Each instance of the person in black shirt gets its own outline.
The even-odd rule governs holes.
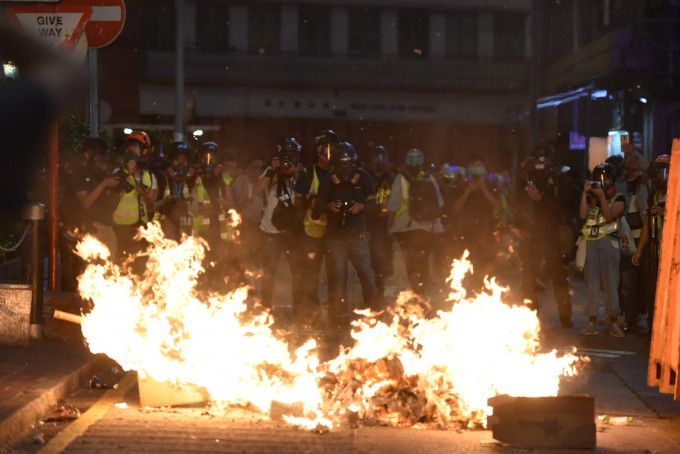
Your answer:
[[[92,234],[108,247],[114,257],[117,251],[117,241],[112,225],[112,215],[116,199],[112,190],[120,185],[120,178],[107,173],[106,161],[108,156],[108,150],[104,141],[94,138],[86,141],[81,148],[82,157],[65,180],[64,200],[61,206],[62,224],[61,259],[62,291],[76,291],[76,277],[82,271],[83,263],[73,252],[76,240],[86,234]]]
[[[387,149],[383,146],[377,146],[373,151],[368,170],[373,180],[378,208],[375,216],[370,216],[368,222],[372,262],[376,277],[376,283],[379,296],[384,296],[385,284],[385,279],[393,273],[393,244],[387,228],[387,202],[389,198],[394,177],[390,169]]]
[[[325,213],[329,217],[326,234],[333,281],[332,292],[329,296],[329,319],[341,331],[349,328],[349,313],[351,309],[351,303],[348,299],[347,288],[348,275],[347,266],[349,260],[356,271],[361,282],[364,304],[375,312],[382,308],[378,298],[370,251],[367,216],[376,213],[375,191],[371,175],[356,166],[358,157],[353,146],[347,142],[341,142],[335,146],[333,164],[329,178],[320,182],[317,206],[320,211],[314,214]]]
[[[564,188],[560,171],[553,167],[554,148],[548,142],[539,142],[534,148],[530,157],[525,163],[526,178],[523,182],[526,195],[531,208],[530,217],[523,241],[523,289],[524,297],[533,309],[538,310],[538,292],[536,288],[536,280],[543,264],[546,276],[552,281],[553,292],[557,305],[561,326],[567,328],[572,327],[572,306],[565,266],[570,257],[564,256],[560,241],[559,228],[563,223],[563,206]]]

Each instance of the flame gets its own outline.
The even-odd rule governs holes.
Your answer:
[[[311,429],[330,428],[338,425],[359,423],[419,426],[426,421],[446,428],[458,424],[483,426],[490,411],[486,399],[502,393],[517,396],[549,396],[558,394],[560,377],[576,374],[579,359],[572,354],[541,353],[538,335],[540,328],[536,313],[523,306],[511,306],[503,302],[504,289],[492,279],[485,279],[486,291],[468,299],[461,280],[473,269],[466,255],[454,261],[448,281],[450,309],[438,311],[434,317],[426,317],[426,303],[410,292],[400,293],[392,309],[379,314],[356,311],[360,318],[352,323],[353,347],[341,349],[337,357],[324,363],[319,360],[316,341],[311,338],[291,353],[291,346],[274,334],[270,313],[251,315],[246,306],[247,288],[242,288],[226,295],[200,295],[196,288],[206,245],[203,240],[191,236],[180,243],[164,238],[159,227],[151,225],[138,234],[151,244],[144,254],[147,266],[142,276],[135,276],[125,265],[117,266],[109,260],[108,250],[90,235],[76,247],[79,254],[90,263],[79,282],[80,295],[94,303],[91,312],[83,315],[82,330],[92,352],[107,354],[127,370],[182,386],[193,385],[204,389],[214,405],[252,405],[266,414],[278,405],[285,421]]]

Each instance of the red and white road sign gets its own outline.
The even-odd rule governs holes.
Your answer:
[[[120,33],[124,24],[126,11],[123,0],[64,0],[56,5],[34,5],[6,6],[7,15],[16,19],[25,30],[35,33],[39,37],[53,41],[67,48],[74,46],[83,30],[87,38],[87,46],[91,48],[103,47],[111,43]]]
[[[85,7],[89,6],[92,10],[92,14],[85,28],[89,48],[97,48],[106,46],[115,40],[123,29],[126,13],[125,5],[123,0],[63,0],[62,4],[74,5],[79,5]]]

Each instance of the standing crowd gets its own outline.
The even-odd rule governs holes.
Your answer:
[[[83,146],[79,161],[69,168],[63,189],[61,258],[62,289],[73,291],[84,264],[72,253],[79,235],[91,233],[107,244],[115,260],[123,262],[146,246],[135,237],[138,228],[152,222],[160,224],[167,238],[180,241],[185,234],[202,237],[208,244],[205,284],[223,291],[247,284],[259,290],[260,306],[272,310],[276,270],[284,256],[289,267],[294,324],[305,327],[322,327],[320,282],[328,283],[328,323],[335,329],[346,330],[357,305],[377,312],[384,309],[386,280],[393,274],[393,242],[399,243],[411,291],[427,298],[441,293],[452,262],[467,250],[475,271],[464,282],[469,291],[480,291],[485,275],[493,275],[499,263],[500,238],[513,231],[522,264],[522,294],[525,304],[539,311],[539,287],[551,281],[562,327],[572,328],[572,307],[566,266],[575,258],[575,238],[580,235],[585,243],[584,275],[587,287],[589,324],[580,332],[584,335],[598,334],[598,324],[608,324],[610,336],[620,337],[636,330],[644,313],[651,324],[653,296],[669,164],[668,156],[661,156],[648,166],[639,152],[627,145],[623,157],[598,164],[583,185],[567,168],[555,166],[553,146],[540,142],[524,162],[515,188],[505,176],[488,173],[482,156],[471,156],[465,168],[445,164],[438,168],[427,164],[422,149],[408,149],[403,164],[390,163],[388,149],[376,145],[362,163],[353,145],[327,129],[314,137],[316,163],[301,164],[301,144],[294,138],[285,138],[274,148],[269,164],[255,158],[240,169],[235,155],[221,150],[217,142],[203,142],[195,153],[186,143],[177,142],[165,150],[153,149],[149,135],[142,131],[129,133],[118,153],[111,157],[103,140],[89,139]],[[363,306],[348,296],[349,263],[356,272],[361,285]],[[635,239],[633,247],[622,247],[622,218]],[[604,290],[607,318],[598,321],[599,290]],[[139,272],[143,271],[143,264],[132,262]],[[252,270],[260,270],[254,283]]]

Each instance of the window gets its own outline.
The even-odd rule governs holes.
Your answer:
[[[446,34],[446,54],[448,58],[454,59],[475,60],[477,57],[477,41],[478,33],[477,16],[476,12],[457,12],[447,14],[445,26]]]
[[[427,11],[416,9],[405,9],[398,12],[398,48],[399,56],[405,58],[422,58],[426,57],[428,53],[429,31],[429,17]]]
[[[281,54],[281,44],[280,40],[281,30],[281,11],[279,5],[257,4],[249,5],[248,14],[248,39],[249,53],[254,55],[277,54]]]
[[[525,28],[527,16],[521,13],[497,13],[494,19],[494,59],[500,61],[516,61],[525,59]]]
[[[309,6],[300,6],[298,10],[298,51],[301,56],[328,56],[330,52],[330,12],[327,7]]]
[[[348,17],[348,54],[363,57],[378,57],[380,50],[380,12],[378,8],[362,7],[349,8]]]
[[[175,9],[173,0],[153,0],[149,1],[145,1],[142,6],[143,32],[143,42],[145,47],[149,49],[166,50],[174,49],[175,45]]]
[[[229,4],[212,0],[202,0],[196,3],[196,45],[198,50],[213,51],[227,51],[229,48]]]

